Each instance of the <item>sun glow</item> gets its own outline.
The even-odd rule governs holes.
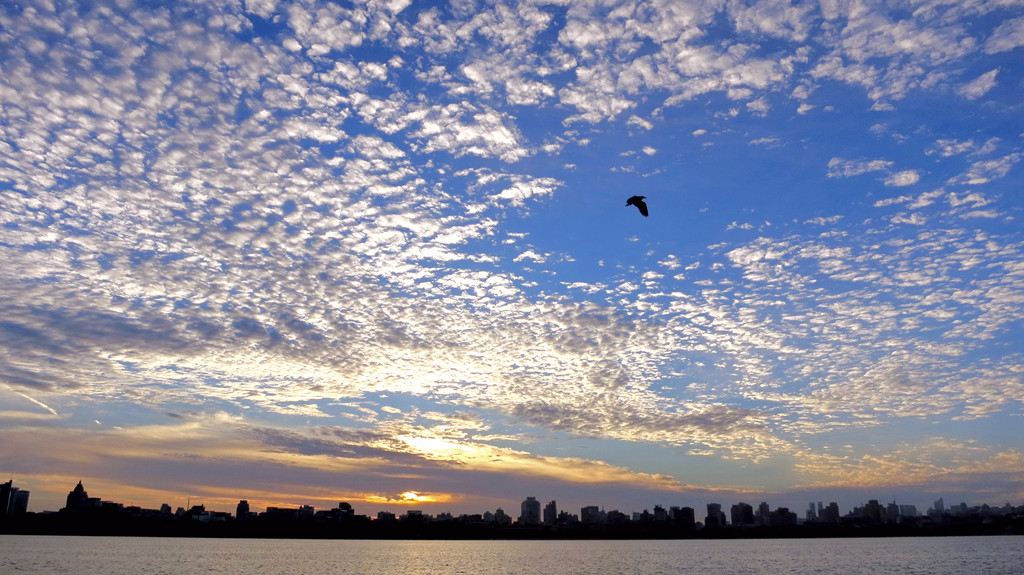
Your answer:
[[[413,505],[427,503],[451,503],[457,499],[450,494],[425,493],[421,493],[414,491],[407,491],[403,493],[390,496],[376,495],[371,495],[364,498],[369,503],[396,505]]]

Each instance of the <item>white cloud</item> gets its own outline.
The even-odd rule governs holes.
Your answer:
[[[984,49],[986,53],[991,54],[1010,51],[1022,46],[1024,46],[1024,17],[1017,17],[1012,19],[1005,21],[994,30],[984,45]]]
[[[910,208],[914,209],[926,207],[932,205],[935,201],[937,199],[945,194],[944,190],[940,189],[920,194],[913,202],[909,204]]]
[[[965,174],[953,178],[950,182],[972,185],[984,184],[996,179],[1004,178],[1020,160],[1023,154],[1019,153],[1013,153],[1002,157],[989,160],[984,160],[973,163],[969,169]]]
[[[807,223],[817,225],[831,225],[836,223],[844,217],[840,215],[834,215],[836,216],[822,217],[818,217],[807,220],[804,222]]]
[[[893,198],[888,198],[881,200],[876,201],[874,204],[875,207],[883,207],[907,202],[913,199],[909,196],[900,196]]]
[[[959,93],[969,100],[974,100],[983,96],[996,86],[996,77],[999,73],[999,69],[993,69],[960,88]]]
[[[533,250],[528,250],[515,257],[513,261],[520,262],[526,260],[530,260],[536,263],[544,263],[547,259],[547,257],[543,255],[537,253]]]
[[[646,130],[650,130],[654,128],[654,124],[648,120],[638,117],[640,116],[632,115],[627,122],[628,125],[638,126]]]
[[[753,101],[748,102],[746,106],[748,110],[759,116],[766,116],[771,109],[767,102],[763,99],[758,99]]]
[[[889,186],[902,187],[913,185],[917,183],[920,179],[919,173],[915,170],[906,170],[890,174],[885,181],[885,185]]]
[[[901,213],[893,216],[890,221],[891,221],[895,224],[923,225],[928,222],[926,217],[919,213],[913,213],[909,214]]]
[[[556,97],[556,91],[553,85],[543,82],[524,80],[511,80],[506,83],[505,88],[507,95],[508,103],[516,105],[537,105],[548,99]]]
[[[658,264],[670,270],[674,270],[679,269],[682,265],[677,256],[673,254],[669,254],[664,260],[658,262]]]
[[[974,208],[981,207],[989,204],[992,202],[979,193],[975,192],[964,193],[964,196],[960,196],[955,193],[949,193],[948,198],[949,204],[953,207],[958,207],[966,205],[969,205]]]
[[[486,157],[497,157],[507,162],[513,162],[530,154],[521,141],[521,136],[516,128],[507,121],[507,117],[493,110],[478,110],[473,107],[452,104],[445,106],[422,107],[400,117],[399,126],[411,121],[419,125],[410,132],[412,137],[425,143],[417,150],[426,153],[446,151],[458,156],[469,154]]]
[[[965,218],[980,218],[995,219],[1003,216],[1003,214],[996,210],[970,210],[959,214],[960,217]]]
[[[850,160],[834,157],[828,162],[828,177],[851,177],[877,171],[888,171],[893,164],[893,161],[879,160]]]
[[[943,157],[947,157],[973,151],[977,148],[973,140],[969,140],[962,142],[952,139],[940,139],[935,143],[934,147],[926,151],[929,155],[937,153]]]
[[[729,5],[729,14],[734,18],[736,29],[741,32],[751,31],[789,40],[796,42],[803,42],[807,39],[815,18],[814,7],[810,5],[795,5],[780,1],[765,1],[750,5]]]

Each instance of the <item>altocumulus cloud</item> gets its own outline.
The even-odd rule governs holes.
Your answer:
[[[1022,405],[1021,354],[1005,345],[1024,319],[1024,240],[1005,224],[1021,216],[992,186],[1011,176],[1022,151],[1008,136],[931,134],[919,152],[828,149],[813,170],[820,186],[877,176],[873,195],[904,187],[899,197],[873,197],[845,214],[777,211],[778,220],[732,212],[701,247],[630,229],[630,255],[606,254],[598,271],[574,265],[591,247],[546,232],[573,192],[575,153],[627,133],[652,136],[608,155],[627,163],[619,173],[652,176],[672,168],[674,133],[695,135],[695,149],[712,149],[735,131],[755,154],[795,149],[786,131],[733,130],[729,121],[768,122],[778,111],[827,114],[836,86],[857,88],[875,110],[887,110],[956,76],[966,105],[996,97],[1013,76],[1005,67],[959,70],[981,52],[998,57],[1021,46],[1019,16],[976,38],[967,22],[1009,11],[999,4],[925,6],[913,13],[831,5],[766,2],[521,3],[419,7],[409,2],[253,2],[183,7],[25,3],[0,7],[0,290],[0,379],[19,407],[0,412],[20,459],[71,477],[79,466],[157,458],[217,467],[227,479],[203,487],[230,499],[228,483],[263,474],[262,494],[304,492],[283,470],[296,469],[328,501],[331,474],[351,476],[348,495],[367,501],[401,501],[413,476],[436,502],[462,497],[444,487],[463,471],[484,476],[543,477],[553,482],[621,484],[655,492],[683,492],[682,465],[616,462],[622,444],[753,465],[792,455],[814,485],[878,483],[899,472],[956,476],[1014,457],[1014,450],[982,449],[955,465],[941,463],[946,443],[937,438],[920,457],[901,447],[852,459],[828,451],[816,438],[924,420],[948,423],[992,417]],[[87,433],[71,447],[58,448],[61,432],[95,420],[118,424]],[[597,456],[557,448],[564,439],[611,448]],[[668,120],[701,105],[712,111],[681,128]],[[582,220],[603,207],[595,193],[570,216]],[[713,37],[724,21],[736,35]]]

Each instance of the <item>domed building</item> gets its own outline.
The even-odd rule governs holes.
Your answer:
[[[92,503],[80,480],[75,488],[68,494],[64,511],[69,512],[79,512],[88,510],[92,507]]]

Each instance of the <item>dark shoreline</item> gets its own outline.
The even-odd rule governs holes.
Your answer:
[[[830,525],[812,524],[770,527],[766,526],[690,529],[667,522],[629,522],[617,524],[577,525],[562,527],[535,526],[523,527],[453,520],[440,522],[372,521],[366,518],[355,518],[338,522],[291,520],[235,520],[209,523],[173,518],[126,517],[122,515],[104,516],[100,514],[69,516],[62,514],[30,514],[0,522],[0,534],[74,536],[121,536],[211,538],[423,540],[523,540],[662,539],[736,539],[963,536],[986,535],[1024,535],[1024,516],[1000,516],[982,519],[954,518],[946,521],[909,524],[873,524],[853,523]]]

